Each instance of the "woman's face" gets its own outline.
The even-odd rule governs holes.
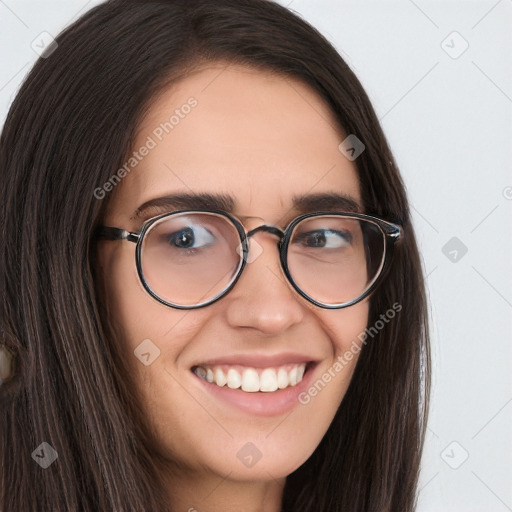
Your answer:
[[[250,261],[233,289],[225,297],[206,307],[187,311],[170,308],[156,301],[141,287],[135,265],[135,244],[125,241],[104,241],[99,246],[99,264],[111,322],[120,333],[119,348],[128,360],[139,397],[163,457],[194,474],[216,474],[243,481],[281,479],[295,470],[312,454],[327,430],[348,387],[356,362],[356,356],[337,371],[333,370],[338,357],[347,351],[367,325],[368,301],[340,310],[324,310],[306,301],[290,287],[280,267],[276,236],[260,231],[252,237]],[[346,135],[339,129],[327,105],[309,87],[297,81],[241,67],[219,63],[200,69],[158,96],[140,124],[132,150],[137,152],[129,172],[111,194],[104,224],[136,232],[146,219],[172,209],[172,205],[160,205],[136,217],[137,208],[152,199],[179,194],[193,195],[204,194],[230,196],[233,201],[231,213],[242,221],[247,231],[266,223],[283,229],[296,215],[330,207],[317,201],[322,194],[341,194],[362,204],[356,167],[337,148]],[[287,370],[288,387],[271,392],[249,392],[206,381],[191,370],[198,366],[231,375],[234,380],[250,366],[258,373]],[[292,386],[296,369],[307,363],[302,381]],[[314,398],[307,390],[327,374]],[[316,199],[294,204],[297,197]]]

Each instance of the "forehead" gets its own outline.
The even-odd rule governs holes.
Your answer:
[[[110,210],[120,221],[131,217],[140,204],[157,197],[178,193],[196,194],[211,193],[230,194],[235,200],[234,213],[244,216],[256,216],[270,221],[281,216],[284,209],[289,208],[292,197],[310,194],[333,193],[345,194],[360,202],[359,182],[355,165],[344,157],[338,148],[345,135],[324,100],[308,86],[292,78],[230,64],[215,63],[194,72],[162,92],[150,105],[145,116],[139,124],[132,150],[138,152],[136,164],[115,190]]]

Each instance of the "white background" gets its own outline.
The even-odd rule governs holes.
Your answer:
[[[512,255],[512,172],[512,0],[473,1],[391,0],[376,1],[280,0],[319,29],[332,42],[358,75],[372,100],[398,162],[408,190],[424,264],[431,304],[434,380],[431,414],[421,477],[418,512],[512,512],[512,356]],[[30,44],[44,31],[54,35],[98,2],[81,0],[40,1],[0,0],[0,116],[2,124],[19,85],[37,57]]]

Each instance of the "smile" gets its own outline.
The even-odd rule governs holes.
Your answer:
[[[264,392],[269,393],[295,386],[302,381],[305,372],[307,367],[307,362],[286,364],[276,367],[260,368],[256,368],[239,365],[217,365],[213,366],[203,365],[194,366],[192,370],[196,375],[202,379],[219,387],[227,387],[234,390],[238,389],[247,393]]]

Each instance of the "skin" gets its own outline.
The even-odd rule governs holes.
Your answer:
[[[368,301],[338,311],[319,308],[306,301],[289,286],[280,267],[275,237],[261,232],[254,237],[263,251],[247,268],[231,292],[212,305],[192,311],[182,311],[162,305],[145,293],[135,271],[135,244],[124,241],[103,241],[99,248],[99,265],[110,316],[121,333],[119,350],[127,356],[135,384],[162,457],[167,461],[163,473],[173,510],[270,512],[279,510],[285,478],[307,460],[324,436],[348,387],[358,355],[307,405],[297,404],[292,412],[268,418],[251,415],[210,395],[189,368],[198,360],[229,353],[275,354],[289,351],[309,354],[319,361],[313,382],[329,369],[366,327],[368,319]],[[141,147],[155,128],[193,95],[199,103],[123,180],[111,194],[104,224],[136,231],[142,224],[131,219],[136,208],[148,200],[171,193],[229,193],[237,200],[233,213],[242,220],[247,231],[264,223],[283,227],[298,214],[290,208],[292,195],[337,192],[349,195],[361,204],[359,181],[355,165],[342,155],[337,147],[345,137],[325,102],[308,86],[289,78],[226,63],[213,63],[199,69],[165,91],[153,101],[145,118],[140,123],[133,149]],[[132,353],[142,340],[150,338],[161,354],[150,366],[144,366]],[[236,453],[249,441],[263,453],[261,459],[250,469],[240,462]]]

